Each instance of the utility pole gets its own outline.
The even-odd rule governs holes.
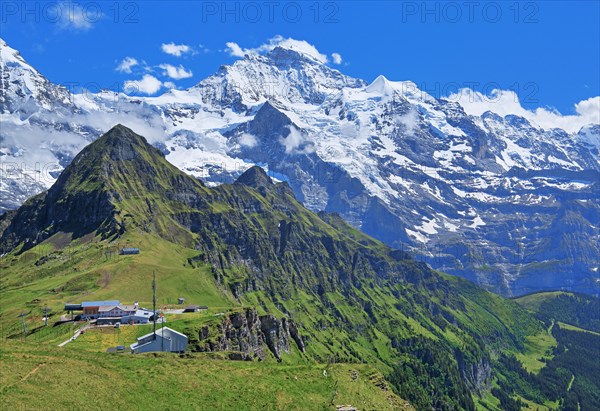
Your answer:
[[[156,279],[155,272],[153,272],[153,280],[152,284],[153,296],[153,330],[154,340],[156,340]]]
[[[165,331],[161,332],[161,352],[164,352],[164,332]],[[161,329],[165,326],[161,324]],[[161,318],[161,322],[162,324],[162,320]]]
[[[23,336],[25,339],[27,331],[25,320],[26,313],[22,313],[18,316],[21,317],[23,326]]]

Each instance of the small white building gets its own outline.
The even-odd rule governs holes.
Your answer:
[[[128,313],[121,318],[121,324],[146,324],[153,320],[154,313],[151,311],[143,309],[138,309],[132,313]],[[157,322],[165,322],[163,317],[157,318]]]
[[[188,340],[187,336],[167,327],[163,327],[157,330],[156,329],[156,334],[150,333],[138,338],[138,342],[133,344],[130,346],[132,353],[159,352],[175,352],[182,353],[186,351]]]
[[[137,311],[130,305],[109,305],[105,306],[100,306],[98,310],[98,318],[107,317],[121,317],[134,314]]]

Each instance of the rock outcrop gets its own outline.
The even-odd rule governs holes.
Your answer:
[[[300,351],[304,352],[305,346],[296,326],[292,321],[286,318],[279,319],[272,315],[259,315],[255,309],[249,309],[243,312],[233,313],[224,317],[221,323],[215,329],[208,326],[202,327],[198,333],[198,340],[195,349],[200,352],[213,352],[226,351],[233,352],[234,355],[230,355],[230,359],[251,360],[255,359],[264,360],[267,356],[269,351],[279,360],[284,352],[289,353],[291,349],[291,341],[295,343]]]
[[[492,371],[489,359],[485,358],[481,358],[474,362],[468,362],[460,352],[456,352],[456,357],[461,377],[463,381],[465,381],[470,390],[474,392],[485,392],[491,388],[492,378]]]

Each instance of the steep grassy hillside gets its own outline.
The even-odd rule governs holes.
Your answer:
[[[529,310],[542,316],[595,332],[600,332],[600,299],[592,296],[585,295],[566,292],[545,292],[532,294],[515,299],[520,304]]]
[[[503,355],[498,360],[496,366],[502,376],[498,380],[499,389],[502,393],[498,397],[505,395],[518,399],[527,398],[537,403],[564,410],[593,410],[600,409],[600,354],[600,335],[585,330],[564,328],[558,323],[552,326],[551,333],[557,344],[549,349],[543,359],[544,367],[534,373],[524,371],[520,363],[513,357],[509,355]]]
[[[20,313],[27,313],[28,330],[23,350],[33,344],[54,345],[73,331],[61,326],[50,332],[40,326],[44,306],[49,305],[56,320],[64,302],[97,299],[137,300],[149,306],[151,276],[156,272],[160,307],[174,303],[178,297],[186,297],[186,302],[211,306],[207,315],[171,320],[190,337],[191,362],[204,358],[199,353],[223,353],[223,357],[262,361],[266,368],[300,364],[317,369],[325,364],[367,364],[382,373],[393,392],[419,409],[507,409],[520,397],[539,405],[549,400],[540,390],[516,391],[506,384],[515,369],[527,373],[518,361],[508,367],[502,359],[534,355],[536,342],[548,329],[518,304],[485,291],[464,280],[432,271],[428,266],[357,231],[334,215],[311,213],[298,203],[286,183],[274,184],[260,167],[250,168],[235,184],[209,188],[173,167],[140,136],[119,125],[82,151],[48,192],[34,198],[17,211],[0,218],[0,252],[5,253],[0,264],[0,323],[5,342],[21,338]],[[96,343],[91,332],[67,347],[88,363],[104,368],[104,342]],[[200,385],[206,391],[218,380],[186,378],[186,385]],[[234,371],[228,380],[252,390],[256,380],[242,380]],[[118,256],[118,250],[127,245],[141,248],[140,255]],[[133,355],[117,359],[118,364],[139,361]],[[26,398],[11,394],[12,405]],[[253,397],[245,397],[250,410],[255,405]],[[159,374],[154,376],[166,384],[172,380]],[[275,384],[284,397],[289,388]],[[364,408],[379,409],[375,399]],[[224,363],[225,367],[246,367]],[[323,409],[320,405],[303,409]]]
[[[563,292],[547,292],[528,295],[514,300],[525,307],[545,324],[547,331],[527,338],[526,350],[513,357],[505,355],[501,356],[496,367],[506,378],[498,382],[504,392],[519,397],[524,396],[564,410],[594,410],[600,408],[600,333],[594,332],[600,320],[600,308],[598,299],[590,296]],[[522,365],[529,372],[523,372]]]

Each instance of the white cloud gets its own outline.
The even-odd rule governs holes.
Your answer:
[[[192,53],[193,51],[192,47],[184,44],[180,44],[178,45],[172,42],[170,43],[162,43],[161,48],[164,53],[178,57],[182,56],[183,54]]]
[[[589,98],[574,105],[576,115],[563,115],[555,109],[539,107],[534,110],[527,109],[522,106],[516,93],[510,90],[503,90],[493,89],[489,96],[468,88],[464,88],[447,97],[448,100],[458,102],[468,114],[479,116],[487,111],[491,111],[501,116],[505,116],[511,114],[523,117],[544,129],[561,128],[568,132],[577,132],[586,124],[600,124],[600,96]]]
[[[584,117],[592,119],[591,123],[600,124],[600,96],[596,96],[598,97],[593,97],[575,104],[575,109],[578,114]]]
[[[59,5],[60,14],[60,19],[58,22],[59,28],[66,29],[86,31],[92,28],[94,23],[98,22],[102,18],[103,14],[99,6],[97,7],[86,7],[84,10],[78,3],[66,2]]]
[[[252,54],[251,50],[246,49],[246,51],[241,48],[237,43],[233,42],[227,42],[226,45],[226,50],[231,56],[238,57],[244,57],[245,54]]]
[[[176,80],[188,78],[192,77],[193,73],[187,70],[181,65],[178,67],[168,64],[162,64],[157,67],[163,69],[163,74],[171,78]]]
[[[343,60],[341,55],[338,53],[332,53],[331,55],[333,63],[337,65],[339,65],[341,64]]]
[[[119,64],[116,68],[115,70],[119,72],[126,73],[130,74],[133,71],[131,69],[139,64],[138,60],[132,57],[125,57]]]
[[[401,125],[405,129],[406,135],[410,136],[414,136],[416,130],[417,130],[419,122],[419,117],[417,112],[418,111],[411,107],[409,111],[405,114],[397,118],[397,125]]]
[[[289,130],[290,132],[287,137],[278,139],[279,141],[285,148],[286,154],[308,154],[314,152],[315,148],[313,143],[307,140],[307,136],[303,134],[300,130],[293,126],[289,126]]]
[[[253,135],[248,133],[243,133],[239,138],[239,144],[244,147],[253,148],[257,146],[258,142],[257,138]]]
[[[147,74],[142,77],[142,80],[129,80],[124,83],[124,87],[125,91],[130,92],[152,95],[159,91],[163,85],[162,82],[152,75]]]
[[[242,57],[247,54],[263,54],[268,52],[277,47],[281,47],[287,49],[296,51],[312,58],[313,59],[322,63],[326,63],[328,60],[326,55],[322,54],[312,45],[305,41],[301,41],[285,37],[278,35],[270,39],[269,39],[267,43],[255,48],[243,48],[234,42],[230,42],[226,43],[226,52],[235,57]]]
[[[120,123],[146,138],[152,144],[160,141],[164,141],[165,133],[164,125],[160,116],[148,116],[147,106],[134,103],[124,102],[122,107],[124,111],[113,112],[93,111],[75,116],[73,120],[76,124],[88,124],[92,127],[103,131],[107,131],[115,125]]]
[[[175,89],[176,87],[175,83],[168,81],[166,82],[164,82],[163,85],[165,88],[171,89]]]

